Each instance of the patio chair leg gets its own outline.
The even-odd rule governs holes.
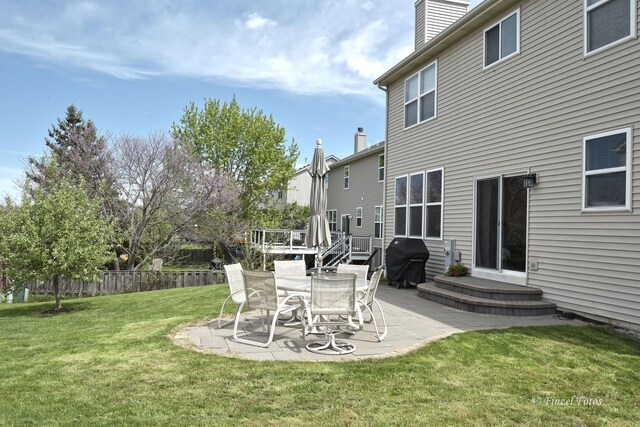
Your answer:
[[[356,349],[356,345],[346,342],[336,341],[335,335],[341,332],[337,330],[326,334],[328,340],[327,342],[319,341],[312,342],[306,345],[306,349],[314,353],[321,354],[343,355],[353,353]]]
[[[227,302],[231,297],[231,294],[230,296],[226,298],[222,305],[218,319],[218,329],[222,329],[221,328],[230,324],[233,323],[233,320],[226,322],[223,324],[221,324],[221,320],[224,312],[224,308]]]
[[[373,301],[376,305],[377,306],[381,316],[384,328],[384,332],[380,335],[379,330],[373,314],[373,312],[370,308],[372,318],[376,329],[376,333],[380,342],[381,341],[386,337],[388,331],[386,321],[384,314],[380,305],[375,298]]]

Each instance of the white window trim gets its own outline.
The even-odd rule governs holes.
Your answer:
[[[623,128],[616,130],[588,136],[583,138],[583,148],[582,183],[582,212],[619,212],[621,211],[632,212],[631,200],[632,198],[632,192],[633,146],[633,135],[632,128]],[[600,169],[596,171],[586,171],[586,149],[587,141],[595,139],[623,133],[626,134],[627,141],[626,158],[626,166],[606,169]],[[612,173],[626,171],[625,206],[619,206],[587,207],[586,192],[586,181],[588,176]]]
[[[483,70],[487,70],[520,54],[521,40],[521,29],[520,8],[518,7],[517,9],[513,10],[498,20],[493,22],[490,26],[486,27],[483,33]],[[503,21],[511,17],[515,13],[516,15],[516,21],[517,25],[516,30],[516,51],[486,66],[486,32],[493,28],[497,25],[501,25]],[[502,46],[502,31],[500,28],[499,47],[499,51],[501,54]]]
[[[350,216],[349,214],[341,214],[340,219],[341,219],[340,224],[341,225],[340,230],[342,233],[346,233],[346,231],[343,227],[343,226],[345,223],[344,218],[347,218],[347,221]]]
[[[346,165],[343,170],[343,189],[347,190],[348,189],[350,188],[350,165]]]
[[[361,207],[357,207],[356,210],[356,217],[355,215],[356,221],[356,228],[362,228],[363,224],[363,208]],[[358,220],[360,220],[360,225],[358,225]],[[359,211],[359,215],[358,213]]]
[[[624,37],[592,51],[588,51],[588,31],[587,27],[588,19],[588,12],[612,0],[602,0],[591,6],[587,6],[587,0],[583,0],[584,4],[583,21],[583,53],[585,58],[613,47],[632,39],[637,39],[637,21],[638,17],[637,6],[637,0],[629,0],[630,8],[630,19],[631,23],[630,28],[630,33],[628,36]]]
[[[374,206],[374,239],[382,239],[384,234],[384,206],[382,205],[377,205],[379,206]],[[380,224],[380,236],[378,237],[375,236],[375,226],[376,224]],[[380,215],[380,220],[376,222],[376,211],[378,211],[379,209]]]
[[[411,129],[421,124],[429,122],[436,119],[438,115],[438,60],[436,60],[421,69],[421,70],[405,79],[403,95],[404,103],[403,109],[404,111],[404,121],[403,125],[405,130]],[[421,80],[421,72],[435,64],[434,69],[435,83],[433,93],[434,91],[434,116],[420,122],[421,111],[420,102],[420,98],[431,92],[425,92],[425,94],[420,94]],[[417,118],[418,120],[416,124],[406,127],[406,105],[417,100]],[[418,79],[418,96],[406,102],[406,82],[417,75]]]
[[[425,181],[425,172],[422,171],[409,174],[407,189],[407,233],[409,237],[414,238],[422,238],[425,233],[424,227],[425,217],[425,190],[426,186]],[[411,203],[411,178],[418,175],[422,175],[422,199],[420,203]],[[422,212],[420,220],[421,228],[421,233],[417,235],[411,234],[410,226],[410,222],[411,216],[410,211],[412,207],[422,207]]]
[[[441,168],[436,168],[425,171],[424,194],[424,204],[425,206],[423,214],[423,231],[425,240],[439,241],[443,241],[444,221],[444,212],[445,178],[445,172],[444,167],[439,167]],[[426,217],[427,206],[435,206],[440,204],[441,208],[441,212],[440,223],[441,224],[439,237],[427,236],[427,225],[424,220]],[[440,202],[427,202],[427,198],[428,174],[430,173],[437,172],[441,170],[441,195]]]
[[[378,158],[378,182],[384,182],[385,172],[385,166],[380,166],[380,159],[383,158],[384,158],[384,154],[380,154]],[[384,179],[380,180],[380,170],[384,171],[383,172],[383,178]],[[386,158],[384,161],[386,162]],[[385,164],[386,166],[386,163]]]
[[[334,209],[326,211],[328,212],[328,217],[329,229],[331,230],[331,224],[334,224],[335,226],[333,230],[332,231],[338,231],[337,224],[337,210],[335,209]],[[335,215],[331,215],[332,212]],[[331,220],[332,218],[333,220],[333,221]]]
[[[408,207],[407,209],[409,199],[409,195],[408,193],[409,189],[408,184],[409,186],[409,179],[407,174],[395,177],[394,183],[394,188],[393,221],[393,237],[406,237],[408,229]],[[395,204],[397,184],[397,179],[407,178],[407,198],[404,205],[397,205]],[[405,206],[405,234],[396,234],[396,208]]]

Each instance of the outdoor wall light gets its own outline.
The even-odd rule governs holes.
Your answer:
[[[523,176],[523,188],[526,189],[530,189],[534,187],[537,183],[537,176],[538,175],[529,173],[529,174]]]

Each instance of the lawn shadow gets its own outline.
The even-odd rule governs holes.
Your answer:
[[[72,310],[56,314],[43,314],[43,312],[54,307],[55,303],[15,304],[10,307],[6,307],[2,310],[0,310],[0,318],[32,317],[48,318],[57,316],[68,315],[91,309],[93,305],[87,301],[81,301],[77,302],[68,303],[61,305],[64,307],[72,308]]]

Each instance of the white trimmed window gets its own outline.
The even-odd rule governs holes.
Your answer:
[[[406,228],[407,224],[407,183],[408,177],[406,176],[396,177],[395,182],[394,214],[394,236],[405,237],[407,232]]]
[[[584,137],[583,142],[583,210],[588,211],[619,210],[631,210],[631,188],[632,130],[630,128]]]
[[[356,207],[356,227],[357,227],[361,228],[362,226],[363,208],[362,207],[358,207],[357,209]]]
[[[437,62],[433,62],[418,73],[408,78],[405,82],[405,128],[407,128],[435,117],[436,115],[437,83]]]
[[[424,173],[411,174],[409,182],[409,218],[408,222],[409,226],[409,237],[422,237],[423,212],[424,186]]]
[[[637,17],[636,0],[584,0],[584,26],[585,30],[584,39],[584,51],[585,55],[596,52],[624,41],[636,36]]]
[[[348,230],[349,226],[349,214],[342,214],[341,217],[341,231],[344,233],[350,232],[350,230]]]
[[[344,167],[344,189],[349,189],[350,170],[350,168],[348,165]]]
[[[484,31],[484,66],[485,68],[493,64],[511,57],[519,53],[520,47],[520,11],[519,9],[514,12],[497,23]]]
[[[440,169],[431,170],[426,172],[426,177],[425,230],[425,238],[432,239],[442,239],[443,206],[444,190],[444,171],[441,167]]]
[[[379,156],[378,167],[378,182],[380,182],[384,181],[384,180],[385,158],[383,153]]]
[[[332,233],[333,232],[337,231],[337,210],[328,210],[327,213],[327,217],[329,225],[329,229]]]
[[[374,238],[382,238],[383,230],[383,206],[375,206],[374,209]]]

